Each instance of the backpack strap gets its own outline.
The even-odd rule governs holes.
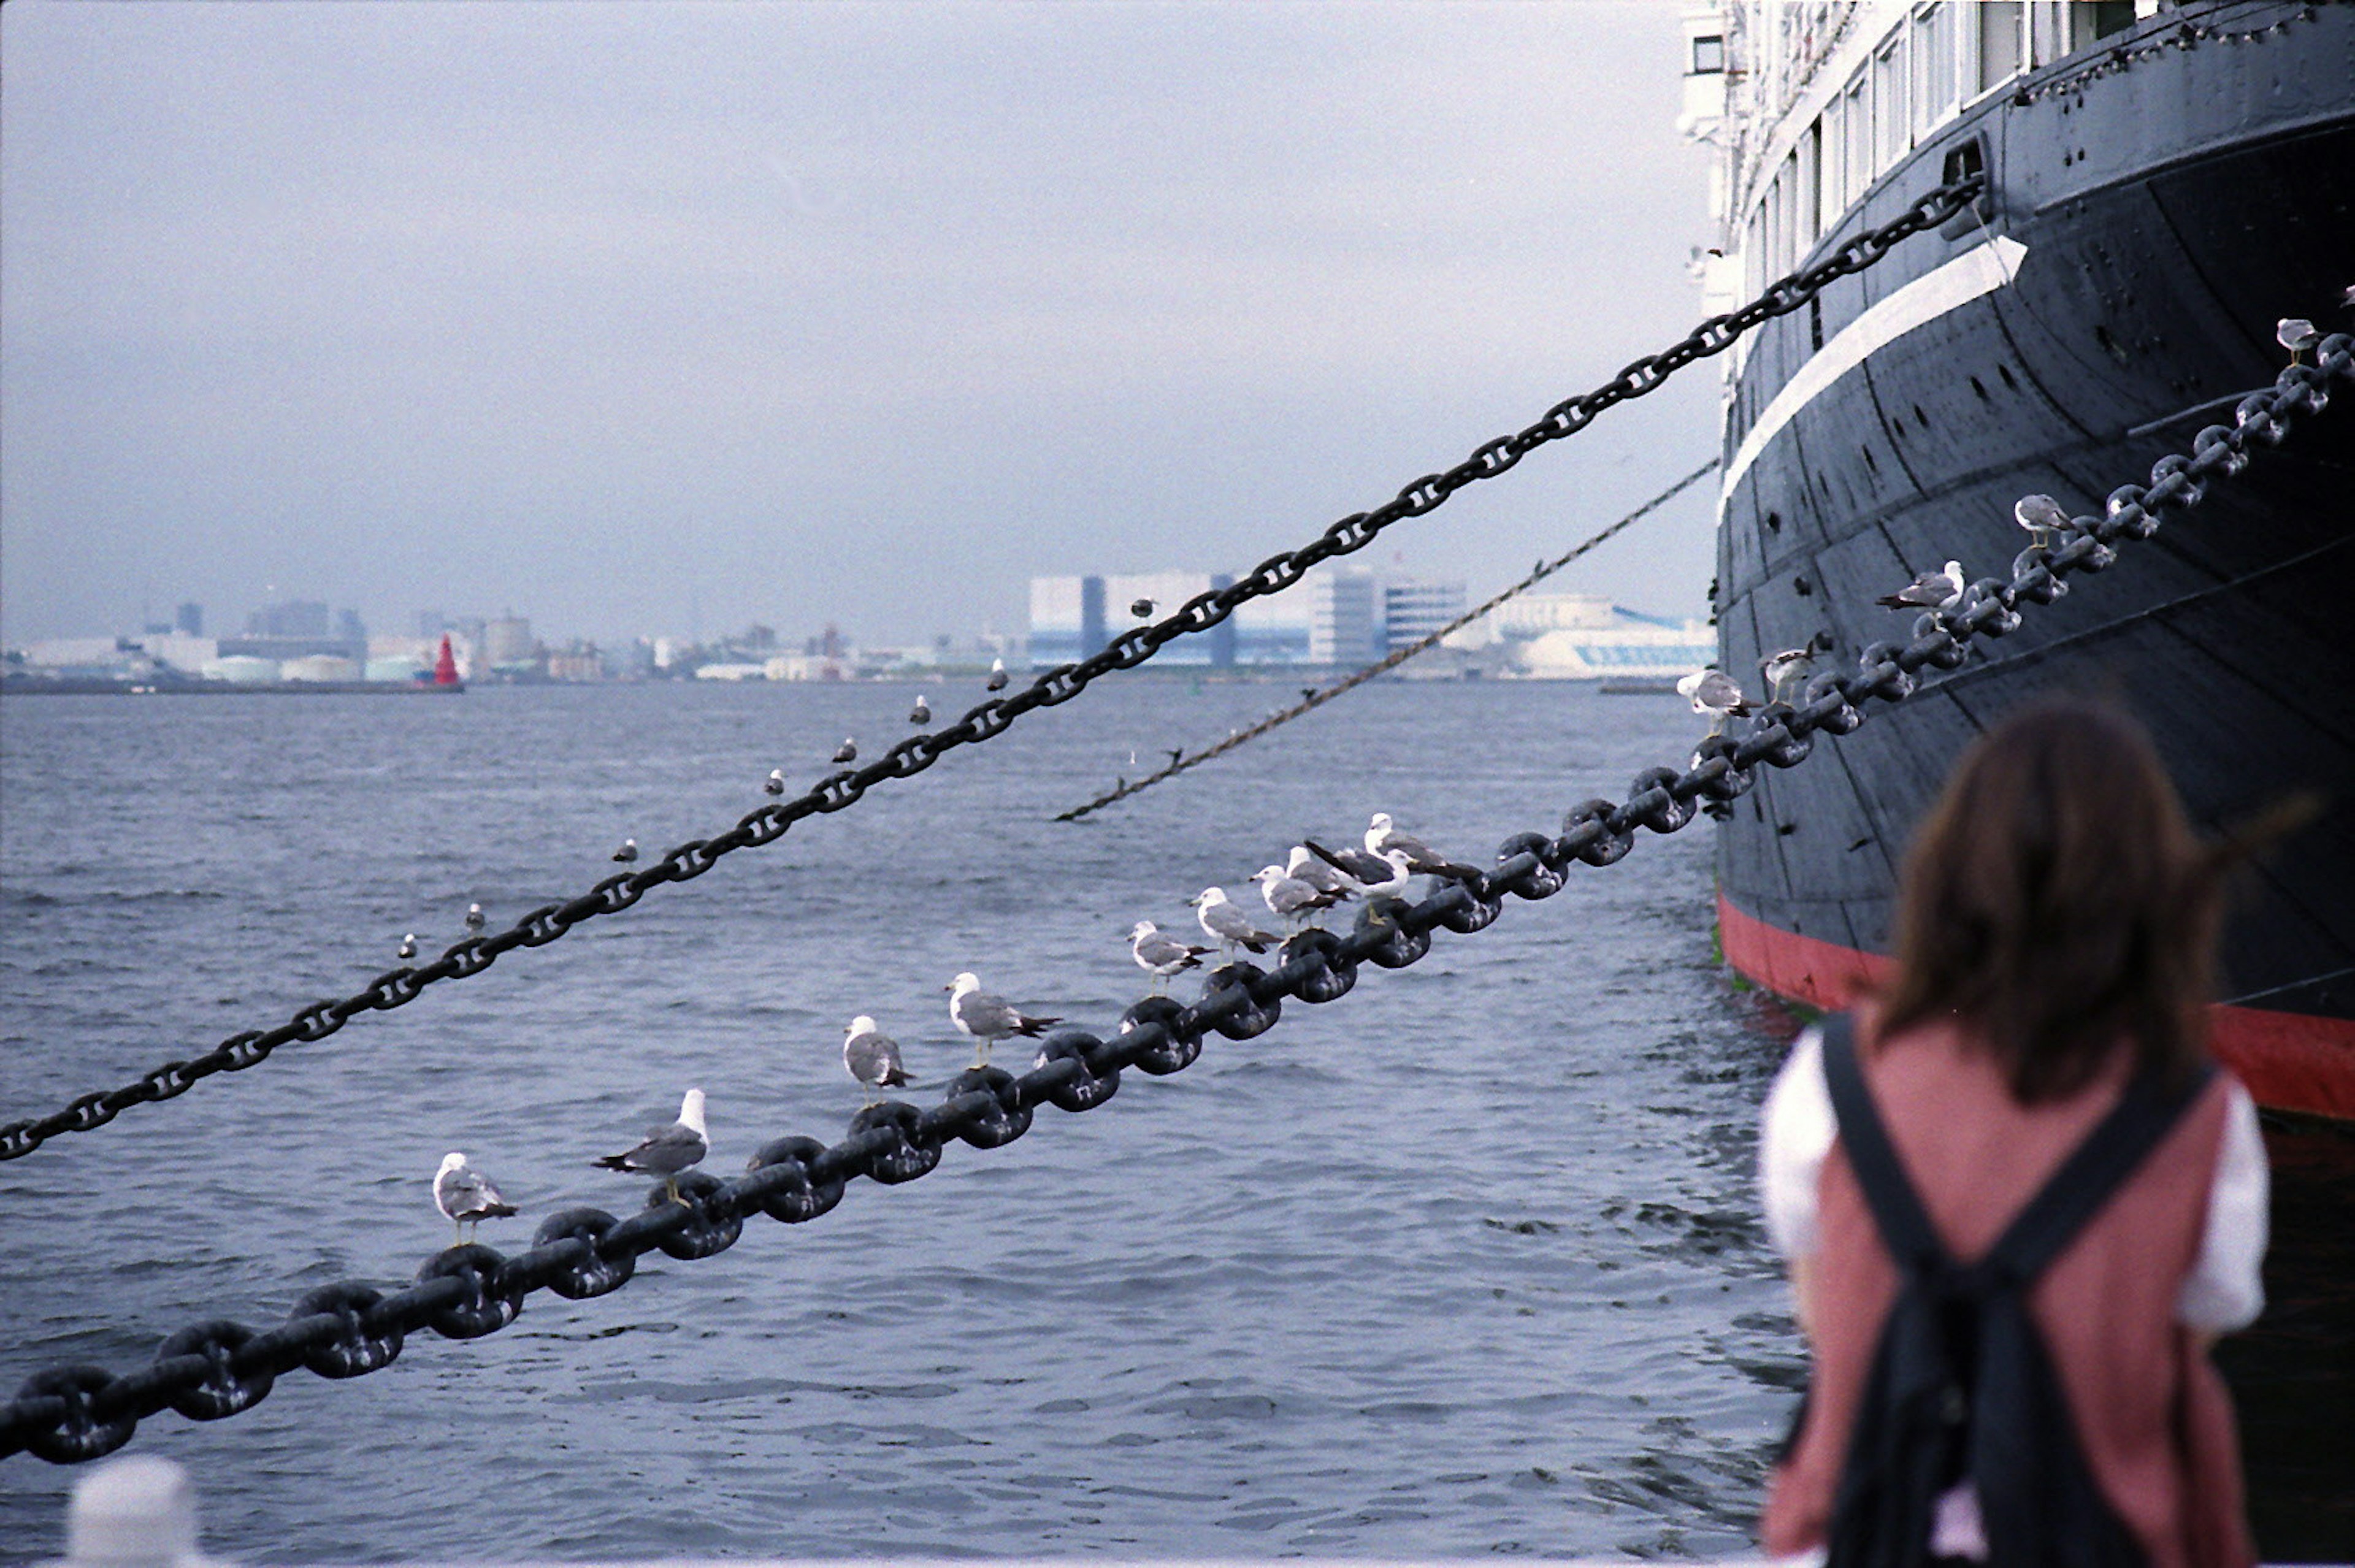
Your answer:
[[[2022,1285],[2036,1278],[2137,1168],[2206,1089],[2214,1073],[2213,1064],[2203,1062],[2189,1085],[2170,1094],[2147,1072],[2131,1079],[2115,1105],[2068,1157],[1976,1266],[1994,1283]]]
[[[1902,1269],[1929,1277],[1948,1265],[1948,1256],[1903,1168],[1874,1104],[1857,1060],[1852,1019],[1847,1013],[1827,1016],[1822,1024],[1822,1056],[1827,1087],[1848,1158],[1885,1244]]]

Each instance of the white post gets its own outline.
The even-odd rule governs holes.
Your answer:
[[[77,1481],[69,1510],[68,1554],[59,1568],[206,1568],[208,1562],[199,1552],[194,1491],[184,1467],[168,1458],[127,1456],[101,1465]]]

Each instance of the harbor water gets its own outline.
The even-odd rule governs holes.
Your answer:
[[[1795,1023],[1714,964],[1706,822],[1460,938],[1241,1044],[1214,1038],[1182,1074],[1125,1077],[1114,1102],[1082,1117],[1043,1109],[1029,1137],[988,1154],[953,1145],[934,1175],[895,1189],[858,1181],[834,1213],[794,1228],[755,1218],[732,1250],[692,1264],[651,1256],[622,1292],[578,1304],[538,1293],[510,1329],[468,1343],[416,1335],[392,1368],[344,1384],[293,1372],[251,1413],[208,1425],[153,1416],[133,1444],[191,1467],[212,1552],[250,1562],[686,1556],[1718,1556],[1742,1552],[1805,1365],[1752,1191],[1755,1109]],[[1190,931],[1189,895],[1244,880],[1305,833],[1349,837],[1375,809],[1467,859],[1690,749],[1698,723],[1678,700],[1558,685],[1380,685],[1079,825],[1051,816],[1283,705],[1290,688],[1124,677],[783,838],[492,970],[0,1168],[0,1392],[61,1362],[130,1369],[177,1327],[217,1317],[264,1327],[319,1284],[404,1281],[450,1237],[428,1190],[442,1153],[463,1148],[524,1211],[481,1238],[511,1252],[559,1207],[634,1208],[648,1184],[590,1168],[706,1090],[717,1174],[783,1133],[837,1137],[863,1098],[838,1056],[846,1020],[864,1011],[901,1041],[920,1104],[971,1056],[947,1023],[943,986],[967,968],[1022,1007],[1104,1032],[1148,983],[1125,951],[1135,920]],[[625,835],[650,853],[732,823],[773,766],[814,782],[846,733],[871,756],[903,731],[912,687],[703,685],[476,689],[457,699],[11,698],[0,718],[0,1117],[32,1115],[366,983],[412,930],[428,954],[459,938],[470,901],[497,925],[602,877]],[[2345,1554],[2350,1337],[2349,1142],[2315,1131],[2275,1136],[2285,1187],[2268,1328],[2229,1349],[2269,1556]],[[69,1469],[0,1461],[0,1560],[57,1552]],[[943,716],[979,693],[932,689]]]

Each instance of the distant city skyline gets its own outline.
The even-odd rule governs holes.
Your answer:
[[[1066,570],[1241,571],[1684,334],[1700,308],[1686,263],[1706,232],[1706,159],[1677,138],[1681,41],[1673,7],[1325,5],[451,7],[387,2],[362,7],[7,7],[0,96],[0,638],[11,644],[139,626],[202,603],[218,630],[272,600],[322,601],[391,628],[430,605],[515,610],[569,637],[709,636],[755,622],[905,644],[1022,624],[1027,579]],[[1633,507],[1716,446],[1716,371],[1706,366],[1382,539],[1369,564],[1497,583]],[[1579,567],[1574,581],[1666,613],[1699,606],[1711,571],[1709,504],[1696,494]]]

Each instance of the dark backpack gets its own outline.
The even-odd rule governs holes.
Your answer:
[[[1843,1147],[1901,1280],[1857,1412],[1839,1482],[1828,1543],[1829,1568],[1880,1568],[1929,1563],[1936,1500],[1963,1479],[1975,1483],[1989,1563],[2009,1567],[2126,1568],[2147,1561],[2138,1542],[2116,1518],[2082,1456],[2066,1400],[2028,1305],[2032,1283],[2161,1140],[2204,1086],[2210,1068],[2185,1092],[2170,1093],[2141,1075],[1980,1260],[1964,1267],[1945,1252],[1889,1139],[1858,1067],[1849,1019],[1836,1015],[1823,1026],[1824,1071]]]

